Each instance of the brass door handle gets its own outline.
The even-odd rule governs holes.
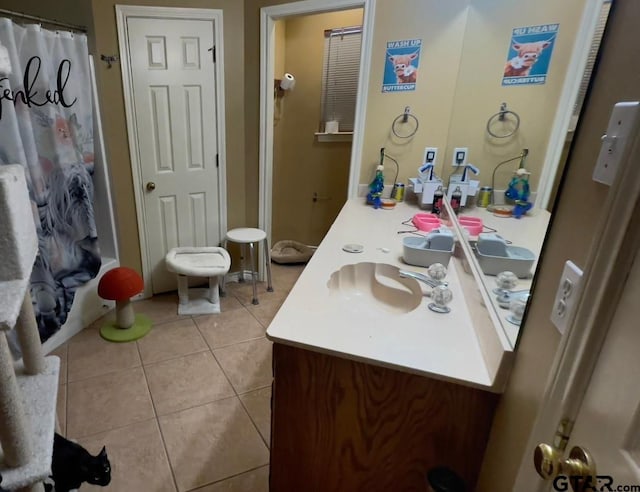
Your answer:
[[[541,443],[534,449],[534,463],[536,470],[541,477],[546,480],[552,480],[559,476],[563,475],[568,477],[572,487],[575,492],[581,492],[591,486],[596,486],[596,467],[594,459],[587,450],[579,446],[575,446],[571,450],[568,458],[563,458],[561,451],[545,443]]]
[[[151,191],[155,190],[156,186],[157,185],[153,182],[148,182],[146,185],[146,189],[147,191]]]

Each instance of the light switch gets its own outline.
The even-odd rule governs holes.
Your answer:
[[[607,129],[607,133],[602,138],[602,144],[593,174],[593,180],[610,186],[614,181],[620,160],[630,139],[628,138],[630,133],[634,127],[637,119],[640,107],[640,102],[637,101],[633,102],[622,102],[615,104],[611,114]]]

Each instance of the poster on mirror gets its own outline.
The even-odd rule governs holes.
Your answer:
[[[386,45],[385,63],[382,89],[382,93],[414,91],[416,87],[421,48],[422,43],[421,39],[408,39],[410,40],[389,41]]]
[[[513,28],[502,80],[502,86],[545,84],[553,50],[560,24],[546,24],[542,25]]]

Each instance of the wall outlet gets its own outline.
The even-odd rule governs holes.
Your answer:
[[[580,296],[583,271],[570,261],[567,261],[563,271],[553,305],[551,315],[551,320],[561,334],[565,333],[567,327],[573,318],[574,313],[577,301]]]
[[[467,162],[468,148],[454,148],[452,160],[452,166],[457,167],[466,166]]]
[[[430,163],[434,165],[434,167],[437,163],[437,160],[438,148],[432,147],[425,147],[424,155],[423,160],[423,164]]]

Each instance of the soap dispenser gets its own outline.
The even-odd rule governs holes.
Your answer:
[[[384,147],[380,151],[380,162],[376,169],[376,173],[374,178],[369,187],[370,191],[367,195],[367,203],[372,204],[375,209],[381,208],[382,203],[381,198],[384,188],[384,177],[383,173],[384,167],[383,165],[384,161]]]

